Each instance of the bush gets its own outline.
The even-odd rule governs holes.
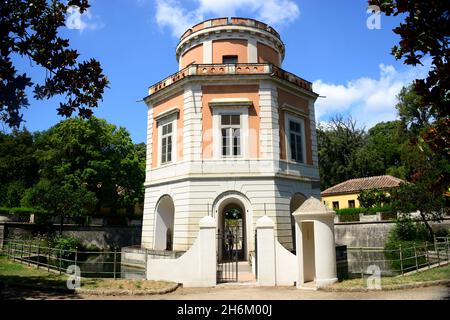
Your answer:
[[[428,233],[426,227],[422,223],[409,220],[398,220],[394,228],[389,235],[389,240],[393,242],[398,241],[421,241],[423,242],[432,239],[428,239]]]
[[[10,214],[10,209],[5,207],[0,207],[0,214]]]
[[[391,213],[392,211],[393,210],[391,205],[384,205],[382,206],[377,206],[368,208],[364,208],[365,212],[369,214],[375,214],[379,212],[382,213]]]
[[[390,260],[390,265],[393,271],[400,272],[403,270],[403,272],[407,272],[416,269],[416,262],[419,267],[427,262],[425,257],[426,249],[422,241],[396,241],[388,241],[385,246],[385,256],[387,260]],[[417,256],[417,263],[416,260],[416,254]]]
[[[355,215],[360,213],[364,213],[363,208],[342,208],[344,209],[339,209],[335,210],[336,214],[339,215]]]
[[[79,246],[80,248],[80,241],[76,238],[71,236],[57,235],[51,239],[49,245],[51,245],[49,246],[58,250],[63,250],[68,252],[71,251],[76,251]]]

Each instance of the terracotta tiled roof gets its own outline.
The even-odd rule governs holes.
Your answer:
[[[359,192],[360,190],[364,190],[378,188],[387,188],[396,187],[406,182],[402,180],[389,175],[385,175],[381,176],[367,177],[363,178],[351,179],[331,187],[325,190],[321,194],[322,196],[351,193]]]

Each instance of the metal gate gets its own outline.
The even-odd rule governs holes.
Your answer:
[[[227,226],[224,231],[219,230],[217,237],[218,250],[217,251],[217,283],[234,282],[238,282],[238,263],[239,259],[243,254],[243,244],[242,229],[237,226]]]

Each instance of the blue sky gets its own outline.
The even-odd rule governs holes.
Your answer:
[[[400,22],[400,18],[381,16],[381,29],[367,29],[366,22],[369,17],[366,0],[335,1],[323,0],[165,0],[92,0],[89,12],[80,16],[72,15],[68,24],[70,28],[61,28],[61,35],[70,39],[72,47],[81,53],[81,59],[95,58],[100,61],[111,83],[94,114],[116,125],[125,127],[130,133],[135,143],[145,142],[146,132],[146,105],[140,101],[146,94],[148,87],[176,71],[178,67],[175,57],[176,38],[184,29],[204,19],[221,16],[237,16],[254,18],[267,22],[278,30],[287,48],[283,68],[314,83],[314,90],[327,98],[320,98],[316,104],[316,119],[320,122],[325,122],[336,113],[349,114],[362,126],[369,128],[378,122],[396,119],[395,104],[397,94],[403,85],[407,85],[415,78],[425,76],[429,66],[413,68],[404,65],[390,54],[391,47],[398,42],[398,37],[391,30]],[[56,111],[60,97],[44,101],[35,101],[30,93],[30,107],[23,111],[26,126],[30,131],[44,130],[62,120]],[[31,66],[28,60],[16,58],[20,71],[29,73],[35,82],[45,77],[45,70]]]

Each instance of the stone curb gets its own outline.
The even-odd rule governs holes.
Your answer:
[[[76,288],[75,291],[76,294],[93,295],[109,296],[124,295],[147,295],[166,294],[175,291],[179,286],[179,284],[174,284],[169,287],[164,289],[156,290],[129,290],[125,289],[117,290],[93,289]]]
[[[153,290],[148,289],[148,290],[142,289],[144,290],[116,290],[94,289],[89,289],[77,288],[73,290],[71,289],[59,287],[49,286],[39,286],[22,283],[9,283],[7,284],[3,284],[3,287],[15,287],[29,289],[37,289],[41,291],[48,292],[55,292],[69,294],[99,295],[109,296],[122,295],[147,295],[166,294],[174,291],[181,285],[177,284],[174,284],[165,289]]]
[[[430,281],[411,283],[395,285],[386,285],[381,287],[381,289],[371,289],[360,287],[338,288],[328,287],[324,287],[317,289],[321,291],[334,292],[362,292],[385,291],[400,290],[405,289],[420,288],[432,286],[445,285],[450,285],[450,280],[433,280],[435,281]]]

